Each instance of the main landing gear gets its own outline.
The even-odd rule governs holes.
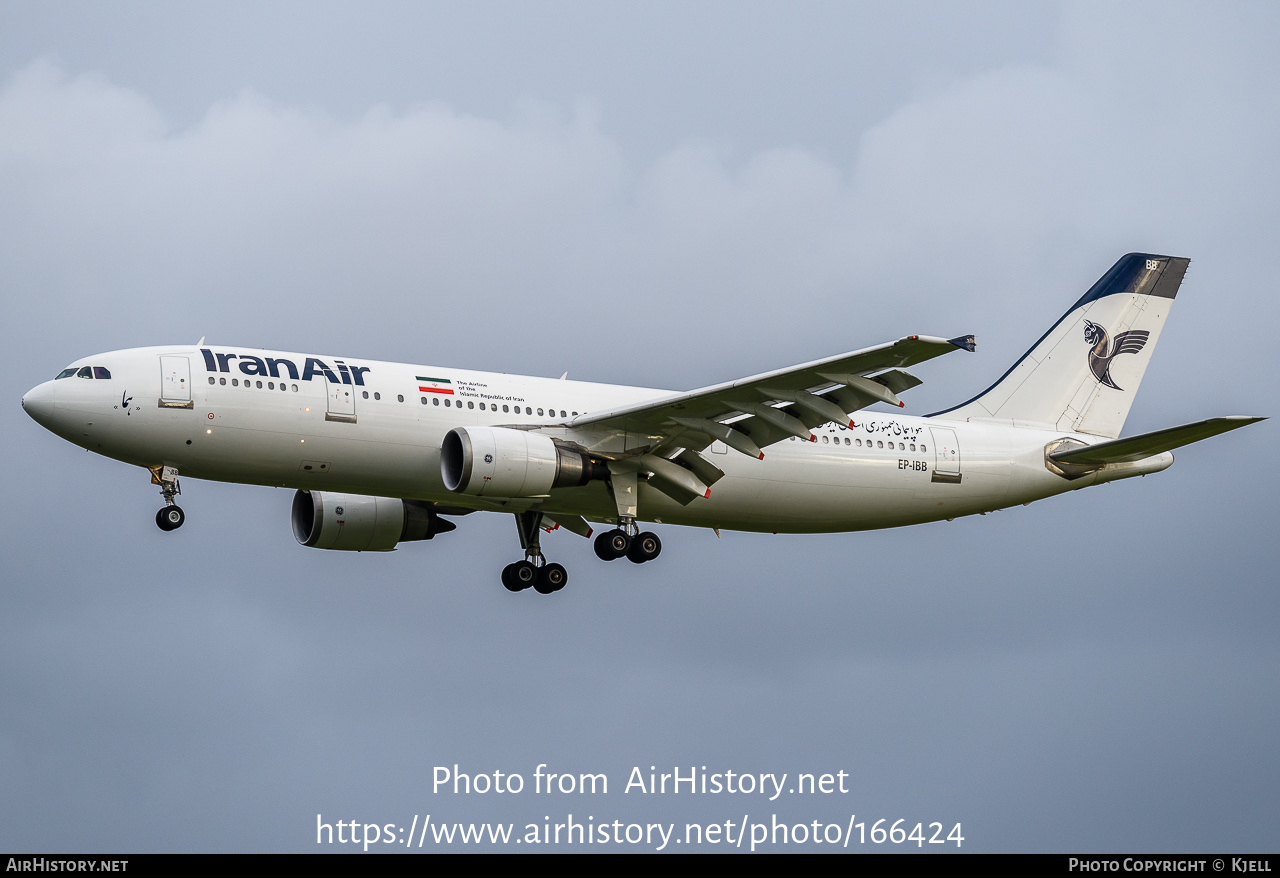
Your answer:
[[[623,518],[618,528],[600,534],[593,543],[596,555],[603,560],[609,561],[624,557],[637,564],[652,560],[661,553],[661,542],[658,536],[651,532],[639,532],[635,519]]]
[[[611,463],[608,488],[616,506],[618,527],[599,535],[594,542],[594,550],[601,560],[611,561],[625,556],[634,563],[640,564],[657,558],[662,549],[661,539],[652,532],[641,532],[637,523],[639,487],[636,470],[624,465]],[[531,587],[543,595],[559,591],[567,582],[567,573],[562,565],[547,563],[540,549],[539,531],[543,518],[541,511],[514,513],[525,559],[508,565],[502,572],[502,584],[509,590],[515,592]],[[582,520],[583,529],[575,529],[576,533],[589,537],[590,531]]]
[[[504,587],[513,592],[518,592],[531,587],[540,594],[550,594],[560,590],[567,584],[567,571],[561,564],[547,562],[540,549],[540,528],[543,515],[539,512],[524,512],[515,514],[521,545],[525,552],[525,559],[508,565],[503,569],[501,578]]]
[[[150,467],[152,478],[152,484],[159,484],[166,505],[157,512],[156,519],[157,526],[164,531],[171,531],[181,527],[185,520],[185,514],[173,498],[181,493],[177,478],[178,472],[176,468],[167,466]]]

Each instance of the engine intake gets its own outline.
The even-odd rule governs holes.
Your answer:
[[[458,427],[447,432],[441,447],[441,472],[445,487],[451,491],[478,496],[503,497],[528,497],[545,495],[553,488],[580,486],[593,479],[608,478],[607,467],[576,448],[538,433],[499,427]]]
[[[436,534],[454,530],[456,525],[439,517],[428,504],[419,501],[351,494],[297,490],[293,501],[291,513],[292,528],[297,541],[304,546],[325,549],[357,551],[392,551],[399,542],[433,539]]]

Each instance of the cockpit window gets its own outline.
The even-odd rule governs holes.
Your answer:
[[[95,379],[110,379],[111,376],[109,371],[105,367],[95,366],[93,369]]]
[[[80,378],[93,379],[92,368],[87,366],[79,369],[76,375]]]
[[[76,368],[68,368],[61,371],[55,378],[55,380],[61,379],[72,376],[76,373]]]

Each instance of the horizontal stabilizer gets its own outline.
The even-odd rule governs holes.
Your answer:
[[[1263,420],[1263,417],[1238,416],[1225,416],[1129,437],[1050,453],[1049,457],[1057,463],[1087,465],[1097,465],[1138,461],[1189,444]]]

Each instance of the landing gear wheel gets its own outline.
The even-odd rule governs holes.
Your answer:
[[[615,560],[609,545],[609,532],[603,532],[595,538],[593,545],[594,550],[598,558],[605,561]]]
[[[175,505],[169,505],[160,509],[157,513],[156,518],[156,522],[159,528],[164,531],[171,531],[176,529],[184,523],[185,519],[185,515],[182,509]]]
[[[506,565],[503,570],[501,576],[501,580],[504,587],[509,591],[514,592],[519,592],[528,586],[517,582],[514,576],[514,569],[516,565],[514,563]]]
[[[563,566],[557,563],[550,563],[539,569],[537,579],[534,585],[535,590],[541,594],[550,594],[563,589],[567,582],[567,572]]]
[[[603,560],[614,560],[627,554],[632,542],[631,538],[621,529],[615,529],[601,534],[594,542],[594,548],[597,556]]]
[[[502,583],[509,591],[518,592],[531,587],[538,579],[538,569],[531,562],[524,560],[507,565],[502,572]]]
[[[642,532],[633,539],[627,553],[628,559],[637,564],[652,560],[661,553],[661,542],[657,535],[651,532]]]

